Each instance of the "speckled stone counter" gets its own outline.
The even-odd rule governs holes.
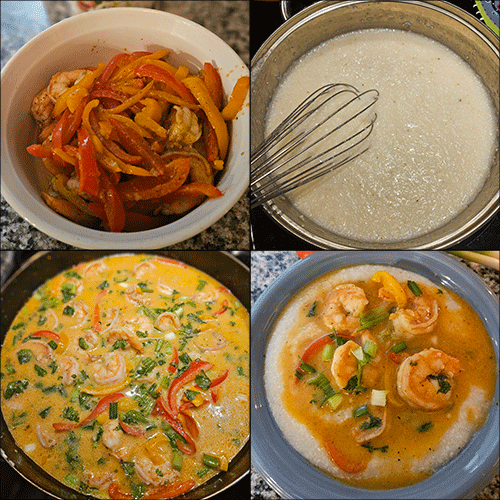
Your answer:
[[[252,306],[258,298],[267,287],[282,273],[300,259],[295,252],[289,251],[252,251],[251,256],[251,274],[252,278],[251,299]],[[251,498],[255,500],[265,500],[282,498],[269,486],[256,470],[252,468],[251,473]],[[488,267],[456,258],[461,262],[474,271],[497,296],[499,295],[499,272]],[[485,499],[498,499],[500,490],[500,479],[498,473],[490,484],[474,498],[474,500]]]
[[[197,1],[156,1],[156,8],[187,18],[205,27],[220,37],[234,49],[245,63],[249,67],[249,3],[245,0],[238,1],[220,0],[199,0]],[[57,1],[35,2],[2,2],[1,57],[2,68],[15,53],[32,38],[51,25],[70,15],[70,2]],[[246,193],[228,213],[208,229],[188,240],[172,245],[170,249],[246,249],[250,248],[249,225],[249,200]],[[69,249],[73,247],[51,238],[38,230],[14,211],[2,196],[1,201],[1,249]]]

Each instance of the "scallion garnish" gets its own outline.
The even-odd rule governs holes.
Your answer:
[[[423,293],[419,287],[414,281],[408,280],[407,283],[408,288],[410,289],[415,296],[419,296]]]
[[[332,359],[334,350],[333,348],[333,344],[326,344],[328,345],[324,346],[322,353],[322,361],[328,361]]]
[[[407,347],[405,340],[394,345],[390,350],[390,351],[394,353],[398,353],[406,349]]]
[[[375,308],[367,313],[360,316],[360,326],[358,331],[370,328],[378,324],[383,321],[389,317],[389,313],[387,311],[384,306],[380,306]]]
[[[298,356],[300,361],[301,361],[300,369],[305,372],[313,374],[317,372],[317,371],[315,368],[308,364],[304,362],[300,356]]]
[[[119,418],[118,417],[118,402],[113,402],[109,403],[109,418],[110,420]]]
[[[353,410],[353,417],[356,418],[366,415],[369,413],[367,404],[365,404]]]
[[[370,340],[367,340],[364,345],[362,350],[372,358],[376,357],[377,349],[377,345],[374,341]]]

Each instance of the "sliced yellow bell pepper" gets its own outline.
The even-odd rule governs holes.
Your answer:
[[[141,112],[146,115],[150,118],[157,122],[160,121],[163,113],[163,109],[156,99],[147,98],[140,101],[144,106]]]
[[[79,87],[81,88],[77,88],[72,94],[68,96],[67,101],[67,106],[71,113],[74,113],[80,104],[83,98],[88,95],[88,90],[83,87]]]
[[[131,381],[131,377],[127,376],[122,382],[109,386],[86,386],[88,387],[82,386],[80,388],[81,392],[93,395],[97,395],[101,396],[114,393],[126,387]]]
[[[108,117],[124,123],[135,131],[140,135],[147,138],[152,139],[153,137],[148,131],[138,125],[131,119],[125,116],[117,114],[109,114]]]
[[[145,114],[141,112],[135,115],[134,120],[137,124],[153,132],[161,138],[166,139],[167,137],[167,130],[163,127],[159,125],[156,121]]]
[[[122,172],[128,174],[140,176],[152,176],[153,174],[149,171],[140,167],[126,163],[121,160],[108,150],[104,150],[103,155],[99,159],[107,169],[113,172]],[[140,294],[142,292],[138,289]]]
[[[160,50],[152,54],[140,57],[134,61],[122,67],[110,80],[112,82],[116,82],[125,79],[130,79],[133,75],[135,68],[142,64],[147,63],[155,64],[159,61],[156,60],[166,56],[169,51],[167,50]]]
[[[90,124],[89,119],[89,115],[92,109],[99,105],[99,99],[94,99],[87,104],[84,109],[82,116],[82,122],[92,140],[95,149],[97,153],[102,154],[104,148],[101,142],[93,130]]]
[[[180,97],[168,92],[157,90],[151,90],[149,94],[152,98],[164,100],[170,103],[177,105],[186,107],[192,110],[196,110],[201,109],[199,105],[191,103],[185,100]]]
[[[175,71],[175,76],[181,80],[189,76],[189,70],[187,67],[183,66],[179,66],[176,72]]]
[[[57,348],[55,352],[60,355],[64,353],[69,344],[69,338],[65,333],[61,332],[59,333],[60,339],[58,343]]]
[[[141,91],[131,97],[119,105],[114,108],[109,109],[105,110],[106,114],[117,114],[127,109],[131,106],[137,103],[146,96],[152,87],[155,81],[152,81],[144,87]]]
[[[215,131],[219,148],[220,158],[224,159],[227,153],[229,142],[229,137],[226,123],[220,112],[215,105],[205,84],[199,77],[188,77],[181,82],[189,89],[200,104],[208,119]]]
[[[371,281],[378,283],[382,283],[383,288],[396,300],[398,307],[403,307],[407,304],[407,299],[406,294],[403,288],[391,274],[386,271],[381,270],[376,272],[371,278]]]
[[[157,434],[146,441],[146,445],[145,446],[147,451],[151,457],[152,462],[156,465],[159,465],[165,462],[165,457],[168,452],[170,445],[170,443],[166,436],[162,434]]]

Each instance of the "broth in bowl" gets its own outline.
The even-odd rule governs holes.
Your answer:
[[[358,265],[340,269],[321,276],[305,287],[286,305],[274,327],[267,349],[265,368],[265,390],[274,418],[285,437],[302,456],[324,472],[349,485],[371,489],[397,488],[422,481],[455,456],[485,421],[495,388],[496,370],[495,356],[489,335],[477,313],[457,294],[414,273],[391,267],[376,265]]]

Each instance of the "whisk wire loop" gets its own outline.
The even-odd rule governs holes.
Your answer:
[[[330,84],[316,90],[291,113],[251,154],[251,163],[252,171],[251,190],[253,197],[251,203],[252,208],[314,180],[344,165],[367,151],[368,145],[363,150],[363,144],[372,132],[377,115],[368,118],[366,112],[371,110],[379,95],[377,90],[373,89],[360,93],[354,86],[346,84]],[[351,112],[350,107],[361,103],[361,107]],[[363,125],[357,124],[363,119],[368,119],[369,123]],[[332,145],[326,149],[320,149],[325,144]],[[342,112],[349,113],[344,118]]]

